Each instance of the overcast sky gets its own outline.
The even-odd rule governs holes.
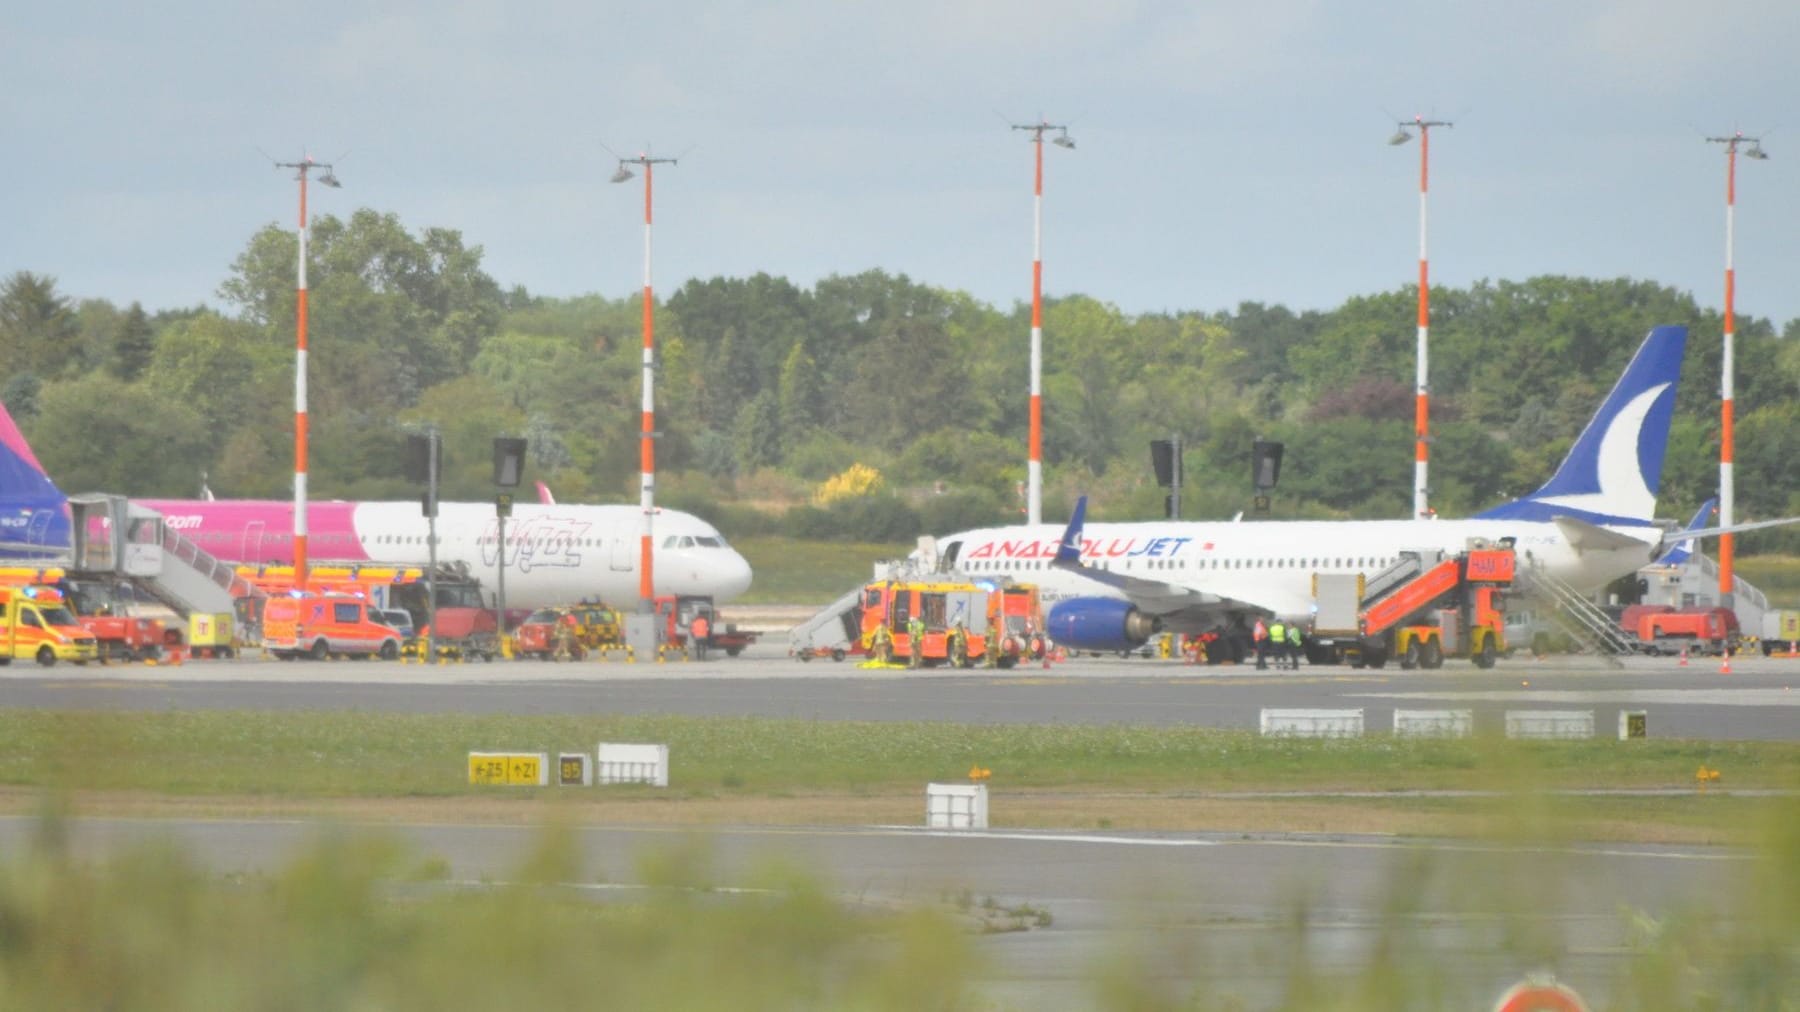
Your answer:
[[[656,175],[655,285],[665,297],[688,278],[768,272],[802,283],[878,267],[1003,306],[1030,299],[1032,149],[1009,122],[1066,122],[1078,149],[1046,148],[1045,292],[1090,295],[1132,312],[1232,308],[1245,299],[1321,310],[1416,279],[1419,146],[1388,147],[1395,120],[1420,114],[1456,123],[1432,133],[1430,237],[1433,282],[1454,286],[1549,273],[1653,280],[1723,305],[1725,153],[1702,138],[1735,130],[1764,135],[1771,161],[1738,161],[1738,312],[1784,322],[1800,315],[1800,135],[1794,125],[1800,22],[1791,0],[1511,0],[1505,3],[1129,2],[1122,0],[824,0],[196,3],[127,4],[66,0],[11,8],[0,41],[0,134],[6,141],[0,200],[0,270],[54,275],[63,294],[164,308],[208,302],[256,229],[295,221],[296,185],[264,157],[336,159],[344,190],[315,192],[314,212],[344,215],[361,206],[396,214],[409,229],[458,228],[499,283],[549,295],[631,295],[640,285],[642,184],[608,185],[616,151],[681,157]]]

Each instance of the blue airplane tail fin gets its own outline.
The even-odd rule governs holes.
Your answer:
[[[0,403],[0,555],[42,555],[48,550],[59,550],[69,543],[69,523],[66,497],[45,472],[4,405]]]
[[[1695,545],[1695,539],[1689,538],[1676,543],[1666,552],[1655,561],[1657,565],[1673,567],[1685,565],[1692,555]],[[1695,514],[1685,529],[1691,531],[1705,531],[1718,506],[1718,500],[1714,498],[1706,501]]]
[[[1548,483],[1531,494],[1476,515],[1484,519],[1549,520],[1562,515],[1601,524],[1643,524],[1653,519],[1687,334],[1685,326],[1661,326],[1651,331]]]

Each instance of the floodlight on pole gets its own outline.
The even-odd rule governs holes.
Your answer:
[[[307,498],[308,449],[307,384],[307,360],[308,292],[307,275],[308,247],[307,184],[310,171],[321,170],[319,181],[330,188],[341,188],[331,163],[320,163],[306,155],[298,162],[276,162],[275,167],[296,169],[299,191],[295,397],[295,425],[293,547],[294,587],[305,591],[308,581],[307,537],[308,533]]]
[[[1397,132],[1387,141],[1391,145],[1403,145],[1411,139],[1411,131],[1417,130],[1420,141],[1419,204],[1419,254],[1415,399],[1415,462],[1413,514],[1416,519],[1432,516],[1429,504],[1429,367],[1428,350],[1429,316],[1428,220],[1427,205],[1429,170],[1429,139],[1431,127],[1454,125],[1448,121],[1430,120],[1415,116],[1412,120],[1399,121]]]
[[[1043,143],[1047,132],[1055,132],[1052,143],[1066,149],[1074,149],[1075,143],[1068,135],[1066,126],[1041,121],[1034,124],[1012,124],[1010,129],[1030,132],[1035,155],[1034,194],[1034,222],[1030,351],[1030,374],[1027,497],[1027,524],[1034,525],[1041,523],[1042,489],[1042,399],[1041,382],[1042,360],[1042,217],[1043,191]]]
[[[1707,137],[1706,142],[1724,144],[1727,154],[1725,272],[1721,372],[1721,433],[1719,497],[1719,525],[1730,528],[1734,522],[1734,358],[1735,328],[1734,311],[1735,289],[1734,251],[1735,205],[1735,168],[1740,145],[1747,145],[1744,155],[1754,160],[1767,160],[1768,156],[1760,146],[1760,138],[1746,136],[1740,131],[1724,136]],[[1734,591],[1734,534],[1720,535],[1719,548],[1719,588],[1722,606],[1731,608]]]
[[[644,242],[642,304],[642,390],[640,454],[641,464],[641,500],[642,518],[640,550],[639,608],[644,613],[654,613],[653,532],[654,497],[654,301],[652,283],[652,189],[653,169],[656,164],[678,164],[675,158],[653,158],[644,153],[634,158],[620,158],[618,168],[611,178],[612,183],[624,183],[635,176],[628,166],[635,165],[642,169],[644,181]]]

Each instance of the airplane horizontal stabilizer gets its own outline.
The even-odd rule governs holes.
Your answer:
[[[1555,516],[1552,521],[1564,535],[1570,545],[1579,551],[1615,551],[1637,548],[1647,551],[1661,547],[1660,545],[1619,533],[1581,519],[1569,516]],[[1681,536],[1693,536],[1689,533]]]

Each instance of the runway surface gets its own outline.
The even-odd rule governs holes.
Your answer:
[[[1206,667],[1146,658],[1079,658],[1045,668],[892,670],[860,668],[851,662],[798,662],[761,643],[737,659],[627,663],[621,660],[550,663],[533,661],[423,665],[373,661],[194,661],[177,667],[132,665],[41,668],[18,664],[0,670],[0,705],[37,708],[178,709],[351,709],[394,712],[681,714],[703,716],[752,715],[811,719],[991,723],[1113,723],[1256,729],[1263,707],[1361,708],[1367,729],[1391,728],[1394,708],[1471,708],[1479,727],[1499,727],[1509,709],[1590,709],[1601,732],[1616,727],[1619,710],[1646,710],[1653,736],[1710,739],[1794,739],[1800,732],[1800,659],[1736,657],[1725,675],[1718,659],[1628,658],[1620,670],[1580,656],[1513,660],[1487,672],[1460,661],[1432,672],[1303,666],[1298,672],[1259,671],[1247,666]]]

